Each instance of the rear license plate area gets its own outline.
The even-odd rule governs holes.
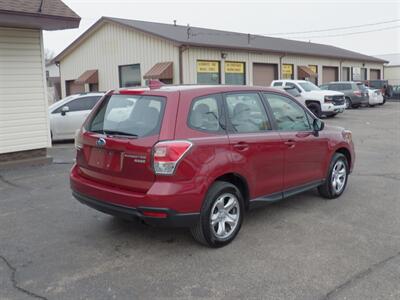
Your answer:
[[[117,172],[121,171],[122,167],[121,152],[97,148],[91,148],[89,160],[88,162],[89,166],[95,167],[95,168],[107,170],[115,172]]]

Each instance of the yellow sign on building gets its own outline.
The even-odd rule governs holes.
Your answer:
[[[197,61],[197,72],[200,73],[219,73],[219,62],[215,61]]]
[[[225,62],[225,73],[229,73],[242,74],[244,73],[244,63],[238,62]]]
[[[310,65],[308,66],[316,75],[318,73],[318,69],[317,65]]]
[[[282,74],[288,75],[292,75],[293,73],[293,65],[289,64],[283,64],[282,67]]]

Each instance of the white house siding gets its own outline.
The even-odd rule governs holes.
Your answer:
[[[337,67],[339,71],[339,80],[341,77],[341,67],[360,67],[367,68],[367,79],[369,79],[370,73],[370,69],[379,69],[383,72],[383,64],[354,61],[347,61],[338,59],[334,59],[306,56],[286,55],[286,56],[270,53],[261,53],[242,51],[230,51],[221,49],[201,48],[188,48],[183,53],[183,77],[184,83],[197,83],[197,75],[196,64],[197,60],[213,60],[220,61],[221,71],[221,84],[225,83],[224,76],[224,61],[230,61],[245,62],[246,70],[246,84],[253,85],[253,63],[261,63],[278,64],[278,69],[279,77],[281,77],[281,64],[294,64],[294,79],[297,79],[297,67],[299,66],[318,65],[318,82],[320,85],[323,81],[323,77],[322,66],[330,66]],[[226,58],[222,60],[221,56],[222,52],[226,54]]]
[[[44,148],[51,146],[49,131],[49,124],[47,110],[46,89],[43,53],[43,42],[41,30],[13,29],[0,27],[0,154],[12,152]]]
[[[197,83],[197,60],[213,60],[220,61],[221,75],[221,83],[225,83],[224,72],[224,61],[244,62],[246,70],[246,84],[253,85],[253,63],[260,63],[279,64],[279,55],[273,54],[262,54],[253,52],[239,51],[231,51],[218,49],[196,48],[189,48],[183,52],[183,83]],[[221,59],[221,53],[226,53],[226,59]]]
[[[384,76],[387,81],[388,79],[388,83],[391,85],[400,85],[400,66],[385,66],[384,69]],[[382,75],[382,72],[381,73]]]
[[[282,64],[294,64],[294,79],[298,79],[297,76],[297,67],[299,66],[318,65],[318,84],[322,84],[323,80],[323,74],[322,70],[323,66],[332,67],[337,67],[339,71],[338,75],[340,81],[342,78],[341,73],[343,67],[354,67],[367,68],[367,79],[369,79],[369,69],[380,69],[382,74],[383,65],[381,64],[365,62],[355,61],[342,60],[333,58],[323,58],[307,56],[290,56],[286,56],[282,58]]]
[[[74,50],[61,60],[60,67],[62,91],[62,95],[65,96],[65,80],[76,80],[85,70],[98,69],[99,83],[99,90],[107,90],[119,87],[119,81],[118,66],[132,64],[140,63],[140,68],[142,79],[146,72],[152,68],[156,63],[169,61],[173,62],[174,83],[179,83],[179,48],[170,42],[147,34],[112,23],[106,23],[99,28]],[[141,84],[145,84],[144,79]]]

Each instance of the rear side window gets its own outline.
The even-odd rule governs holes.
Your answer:
[[[232,126],[233,131],[239,133],[245,133],[266,131],[271,129],[270,123],[263,105],[261,99],[257,93],[237,93],[226,95],[226,104],[228,111],[228,117]]]
[[[358,89],[358,90],[365,91],[366,90],[366,86],[362,83],[357,83],[356,86]]]
[[[101,96],[92,96],[88,97],[82,97],[71,101],[56,109],[53,113],[60,113],[62,109],[62,107],[67,106],[68,106],[69,110],[69,112],[83,111],[90,110],[94,107],[99,100],[100,100]]]
[[[283,82],[274,82],[273,84],[274,88],[276,86],[282,86],[283,84]]]
[[[89,124],[87,130],[94,132],[122,134],[131,135],[139,137],[154,135],[159,133],[165,104],[165,98],[156,96],[124,95],[113,95],[107,97],[102,103]]]
[[[286,88],[295,89],[300,93],[301,91],[298,87],[298,86],[293,83],[289,82],[287,82],[285,86]]]
[[[341,84],[330,84],[329,86],[329,90],[340,91],[340,90],[344,90],[343,85]]]
[[[216,132],[220,131],[220,115],[218,107],[218,95],[209,95],[209,96],[198,98],[193,101],[190,111],[189,116],[189,125],[193,128],[199,130],[207,131]]]

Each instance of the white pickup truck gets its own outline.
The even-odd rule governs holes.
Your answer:
[[[275,80],[271,82],[271,87],[287,90],[286,91],[290,94],[295,97],[298,101],[306,105],[309,109],[315,116],[320,117],[323,115],[330,117],[335,115],[344,111],[346,106],[345,101],[344,94],[340,92],[327,90],[322,90],[311,82],[303,80]]]

